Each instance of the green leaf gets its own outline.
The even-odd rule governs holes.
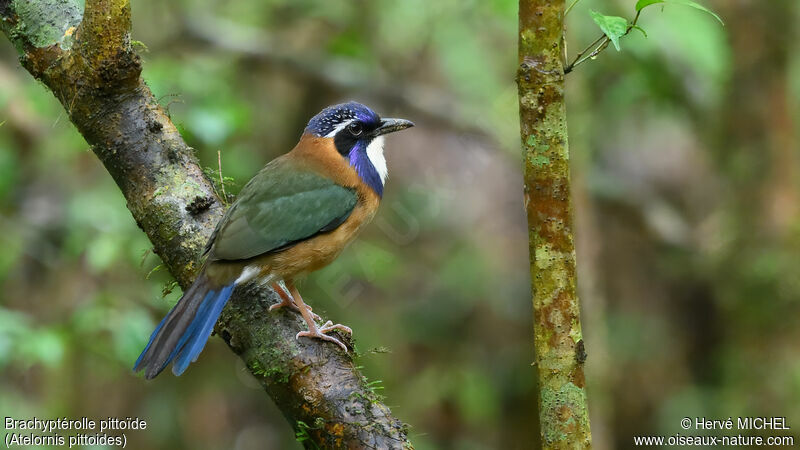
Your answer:
[[[606,16],[590,9],[590,13],[594,21],[611,41],[618,52],[620,51],[619,38],[626,34],[628,27],[628,21],[624,18],[616,16]]]
[[[659,3],[663,3],[665,1],[663,0],[638,0],[636,4],[635,8],[637,12],[648,6]]]
[[[716,20],[720,22],[720,24],[724,25],[724,23],[718,14],[714,12],[706,7],[694,1],[690,0],[664,0],[668,3],[680,4],[694,8],[705,12],[713,16]]]
[[[717,14],[708,8],[692,0],[639,0],[636,4],[636,10],[639,11],[644,8],[653,4],[666,3],[677,4],[691,7],[700,10],[709,14],[713,16],[720,24],[724,25],[724,23],[718,14]]]

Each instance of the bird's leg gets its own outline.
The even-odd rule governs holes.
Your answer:
[[[347,346],[337,338],[324,334],[336,329],[341,330],[352,335],[352,330],[348,327],[338,324],[333,325],[331,321],[327,321],[320,329],[313,320],[313,314],[308,306],[303,302],[302,298],[293,283],[286,282],[288,287],[296,305],[299,309],[308,327],[308,331],[302,331],[296,334],[296,338],[304,337],[315,338],[332,342],[338,345],[347,353],[348,351]]]
[[[289,307],[299,311],[294,303],[292,299],[286,291],[276,282],[270,284],[272,288],[279,296],[283,300],[279,303],[270,306],[269,311],[271,311],[285,307]]]
[[[292,298],[288,292],[276,282],[275,282],[270,285],[276,293],[281,297],[282,301],[269,307],[269,311],[277,310],[283,307],[288,307],[298,312],[301,312],[300,308],[295,304]],[[306,305],[314,320],[317,321],[321,321],[322,320],[320,316],[312,312],[311,307]]]

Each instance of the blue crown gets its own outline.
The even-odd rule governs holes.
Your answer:
[[[349,102],[330,106],[324,109],[310,120],[305,131],[320,137],[328,136],[336,127],[347,120],[356,119],[369,128],[379,126],[381,119],[377,114],[365,105],[353,101]]]

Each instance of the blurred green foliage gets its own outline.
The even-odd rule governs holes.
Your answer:
[[[260,1],[133,1],[134,38],[139,40],[145,79],[211,174],[217,174],[217,152],[221,151],[223,175],[234,180],[226,189],[234,194],[265,162],[292,148],[309,117],[327,104],[353,98],[385,114],[413,119],[418,127],[389,140],[387,151],[391,175],[381,212],[362,237],[331,266],[311,276],[301,289],[319,314],[354,327],[360,364],[398,416],[412,425],[412,440],[419,449],[534,448],[537,442],[526,229],[522,206],[516,90],[516,1]],[[690,8],[653,5],[639,22],[649,33],[626,36],[621,52],[606,52],[568,76],[570,130],[590,403],[596,448],[626,448],[633,434],[674,433],[684,416],[779,415],[799,424],[800,367],[797,346],[800,311],[800,234],[797,120],[800,115],[800,61],[796,38],[799,9],[791,0],[705,3],[725,19],[726,27]],[[0,44],[0,313],[0,416],[142,416],[149,430],[129,435],[131,448],[299,448],[291,428],[220,339],[213,338],[198,361],[179,379],[166,374],[147,384],[129,370],[157,321],[180,296],[177,288],[164,297],[172,282],[126,209],[124,199],[52,96],[19,67],[12,45]],[[634,1],[583,0],[568,14],[569,55],[600,36],[588,10],[628,17]],[[232,50],[225,39],[246,40],[256,33],[271,42],[254,52]],[[199,37],[192,24],[201,23],[217,41]],[[362,85],[350,86],[340,80],[359,79]],[[217,31],[233,23],[236,33]]]

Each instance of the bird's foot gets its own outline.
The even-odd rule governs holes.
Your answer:
[[[335,337],[325,334],[337,329],[352,335],[352,330],[348,327],[328,321],[321,327],[317,326],[316,321],[321,321],[320,317],[312,312],[310,307],[305,303],[293,283],[290,280],[287,284],[292,297],[280,295],[286,301],[288,297],[295,300],[293,304],[300,312],[307,324],[308,330],[297,333],[296,339],[303,337],[314,338],[335,343],[348,354],[348,348],[344,343]]]
[[[348,327],[340,324],[333,324],[332,321],[327,321],[322,327],[318,328],[315,326],[308,331],[302,331],[296,334],[296,339],[303,337],[315,338],[335,343],[345,351],[345,353],[348,353],[348,348],[342,341],[335,337],[325,334],[337,329],[349,334],[352,334],[352,330]]]

